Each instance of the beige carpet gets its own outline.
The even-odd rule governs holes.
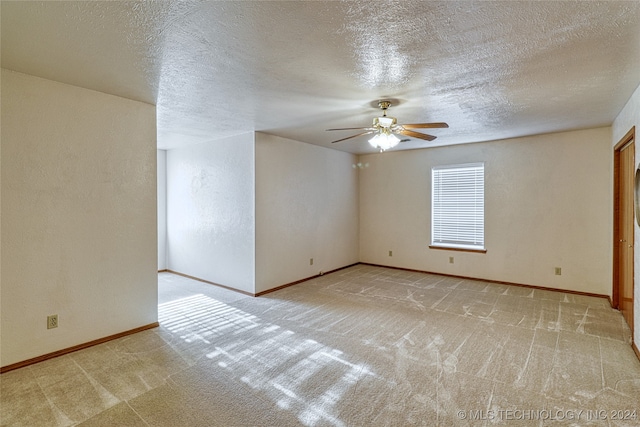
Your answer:
[[[167,273],[160,274],[160,328],[118,340],[2,375],[2,425],[13,426],[366,426],[599,425],[640,426],[640,365],[629,345],[629,331],[620,315],[603,299],[367,266],[357,265],[256,299]]]

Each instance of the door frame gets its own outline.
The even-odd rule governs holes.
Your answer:
[[[620,154],[623,148],[630,144],[632,145],[634,160],[634,169],[630,176],[632,189],[634,188],[635,180],[635,125],[627,133],[614,147],[614,174],[613,178],[614,192],[613,196],[614,200],[613,237],[613,277],[612,300],[612,306],[618,310],[620,306],[620,281],[618,265],[620,264],[620,259],[621,255],[619,241],[621,231],[620,216],[620,202],[619,198],[620,188],[619,182],[620,178]],[[635,256],[633,256],[632,271],[632,287],[635,288]],[[633,233],[635,236],[635,211],[633,221],[634,221]],[[633,332],[633,318],[632,317],[630,327]],[[635,209],[635,199],[631,202]],[[631,249],[635,254],[635,248]]]

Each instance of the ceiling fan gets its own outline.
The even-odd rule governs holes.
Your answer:
[[[396,135],[397,134],[430,141],[434,140],[436,136],[426,134],[409,130],[412,129],[437,128],[449,128],[448,124],[443,122],[431,123],[403,124],[397,124],[397,118],[386,115],[386,111],[391,105],[391,101],[382,100],[377,103],[379,107],[383,112],[383,116],[374,118],[372,127],[341,128],[327,129],[327,131],[346,130],[363,130],[363,132],[344,138],[332,141],[334,143],[369,134],[376,134],[368,141],[374,148],[378,148],[381,152],[394,147],[401,141]]]

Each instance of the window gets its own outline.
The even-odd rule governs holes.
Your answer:
[[[484,163],[441,166],[432,168],[432,247],[473,250],[484,251]]]

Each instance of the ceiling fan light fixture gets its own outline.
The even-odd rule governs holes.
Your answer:
[[[401,141],[393,133],[381,131],[368,141],[371,146],[377,149],[380,149],[380,151],[384,151],[394,147]]]
[[[386,111],[391,106],[391,101],[386,100],[378,101],[378,105],[384,114],[373,119],[373,125],[369,127],[338,128],[328,129],[328,131],[361,130],[360,133],[332,141],[331,143],[335,143],[366,135],[374,134],[372,138],[368,140],[371,146],[382,151],[395,147],[400,142],[405,141],[398,138],[396,134],[428,141],[434,140],[436,136],[414,131],[411,129],[448,128],[448,124],[443,122],[431,123],[398,124],[396,117],[387,116]]]

